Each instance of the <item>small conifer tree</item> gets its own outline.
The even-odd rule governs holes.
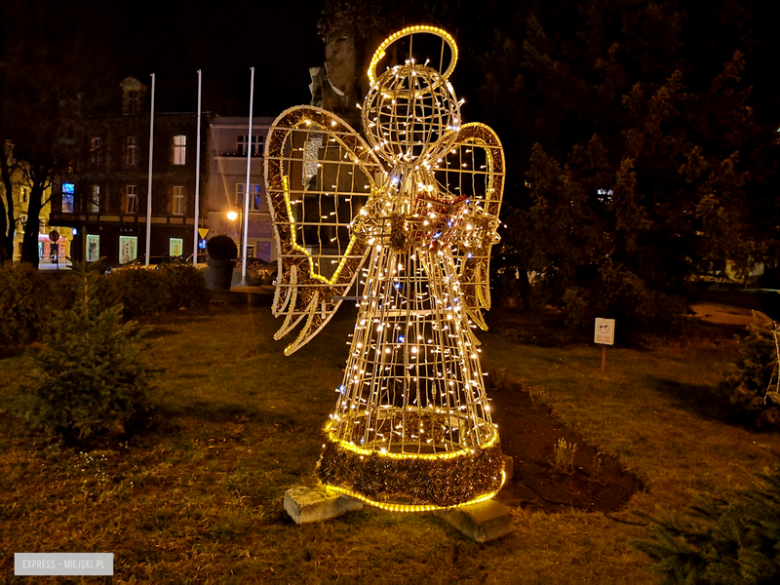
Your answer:
[[[93,295],[98,275],[74,263],[73,283],[76,301],[71,309],[55,313],[50,330],[36,358],[37,366],[33,373],[33,383],[26,401],[25,418],[33,427],[80,442],[90,441],[100,437],[123,435],[128,431],[128,423],[150,412],[145,392],[151,372],[139,361],[138,338],[142,333],[134,322],[121,323],[122,305],[102,309]]]
[[[631,544],[655,560],[652,570],[664,576],[664,583],[727,585],[770,584],[780,583],[780,474],[776,468],[772,473],[758,474],[764,484],[759,487],[738,492],[727,500],[717,499],[711,496],[701,496],[698,504],[683,514],[666,514],[655,517],[646,515],[654,534],[651,540],[634,540]]]
[[[737,410],[738,417],[758,426],[780,426],[780,381],[778,377],[778,333],[774,321],[764,324],[754,323],[748,327],[748,335],[740,341],[740,356],[727,374],[721,386],[729,395],[731,403]]]

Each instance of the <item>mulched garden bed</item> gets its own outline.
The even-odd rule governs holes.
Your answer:
[[[489,392],[495,407],[494,422],[498,423],[503,452],[514,458],[514,478],[508,481],[497,497],[502,503],[526,509],[559,512],[576,510],[591,512],[613,512],[625,506],[633,494],[642,488],[641,481],[625,469],[615,457],[602,453],[586,443],[582,436],[562,424],[544,404],[533,402],[528,392],[519,385],[512,385],[498,392],[494,389]],[[576,447],[572,465],[557,469],[555,447],[561,438]]]

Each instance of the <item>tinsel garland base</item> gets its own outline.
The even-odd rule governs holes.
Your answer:
[[[445,508],[459,506],[495,494],[503,484],[503,458],[500,443],[496,442],[487,448],[477,449],[471,454],[447,458],[392,458],[377,452],[370,455],[362,455],[343,448],[339,443],[327,438],[316,472],[322,483],[361,496],[368,503],[421,507],[428,506]]]

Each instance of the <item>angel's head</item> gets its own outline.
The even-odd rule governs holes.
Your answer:
[[[461,126],[459,104],[452,87],[447,79],[454,66],[454,61],[446,72],[440,72],[427,63],[419,63],[411,56],[404,63],[390,67],[375,80],[370,73],[371,87],[362,105],[362,118],[365,135],[375,152],[392,165],[419,165],[440,159],[452,148]],[[432,27],[424,27],[424,33],[447,34]],[[372,64],[372,69],[380,52],[384,55],[385,44],[378,49]],[[389,39],[414,33],[401,31]],[[451,45],[455,58],[454,40]],[[451,42],[451,37],[447,36],[444,41]]]

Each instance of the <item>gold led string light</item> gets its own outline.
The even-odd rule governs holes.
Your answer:
[[[451,51],[451,60],[446,70],[441,76],[446,80],[451,74],[455,67],[458,57],[458,49],[453,37],[444,30],[439,28],[425,25],[407,27],[393,34],[384,40],[379,46],[372,57],[368,71],[368,78],[371,86],[376,86],[376,67],[380,60],[385,57],[387,48],[395,42],[404,37],[413,35],[417,33],[424,33],[437,35],[444,41]]]
[[[390,504],[382,502],[374,501],[357,492],[352,491],[347,489],[333,486],[327,486],[327,490],[353,497],[378,508],[393,512],[426,512],[449,508],[450,506],[422,505],[394,504]],[[486,501],[493,498],[503,486],[506,481],[506,473],[502,468],[501,473],[501,482],[498,489],[493,492],[482,495],[460,505],[462,506],[475,504]]]
[[[344,255],[339,262],[333,276],[329,279],[320,275],[315,269],[315,263],[311,254],[297,243],[294,230],[295,220],[290,201],[289,188],[289,176],[282,177],[284,189],[284,194],[285,202],[288,214],[288,220],[290,225],[293,229],[293,235],[290,244],[294,250],[306,256],[309,261],[310,271],[311,277],[329,285],[335,284],[338,280],[342,269],[346,263],[350,252],[355,242],[356,238],[352,237],[349,241]]]
[[[384,41],[373,56],[369,73],[372,85],[360,110],[366,141],[339,118],[319,108],[299,107],[284,112],[271,128],[265,149],[267,191],[280,251],[278,283],[273,314],[285,317],[276,339],[305,323],[296,340],[284,352],[294,353],[328,322],[353,284],[359,285],[358,315],[335,408],[325,429],[325,442],[316,475],[329,488],[391,511],[423,511],[469,504],[491,498],[504,483],[503,460],[497,427],[492,421],[479,358],[480,351],[469,317],[485,329],[481,311],[489,308],[489,255],[496,236],[504,176],[503,149],[493,130],[481,124],[462,124],[459,101],[448,79],[457,61],[457,48],[451,36],[431,26],[405,28]],[[452,58],[444,74],[411,56],[374,78],[374,70],[393,42],[417,34],[433,34],[441,39],[440,61],[448,45]]]

